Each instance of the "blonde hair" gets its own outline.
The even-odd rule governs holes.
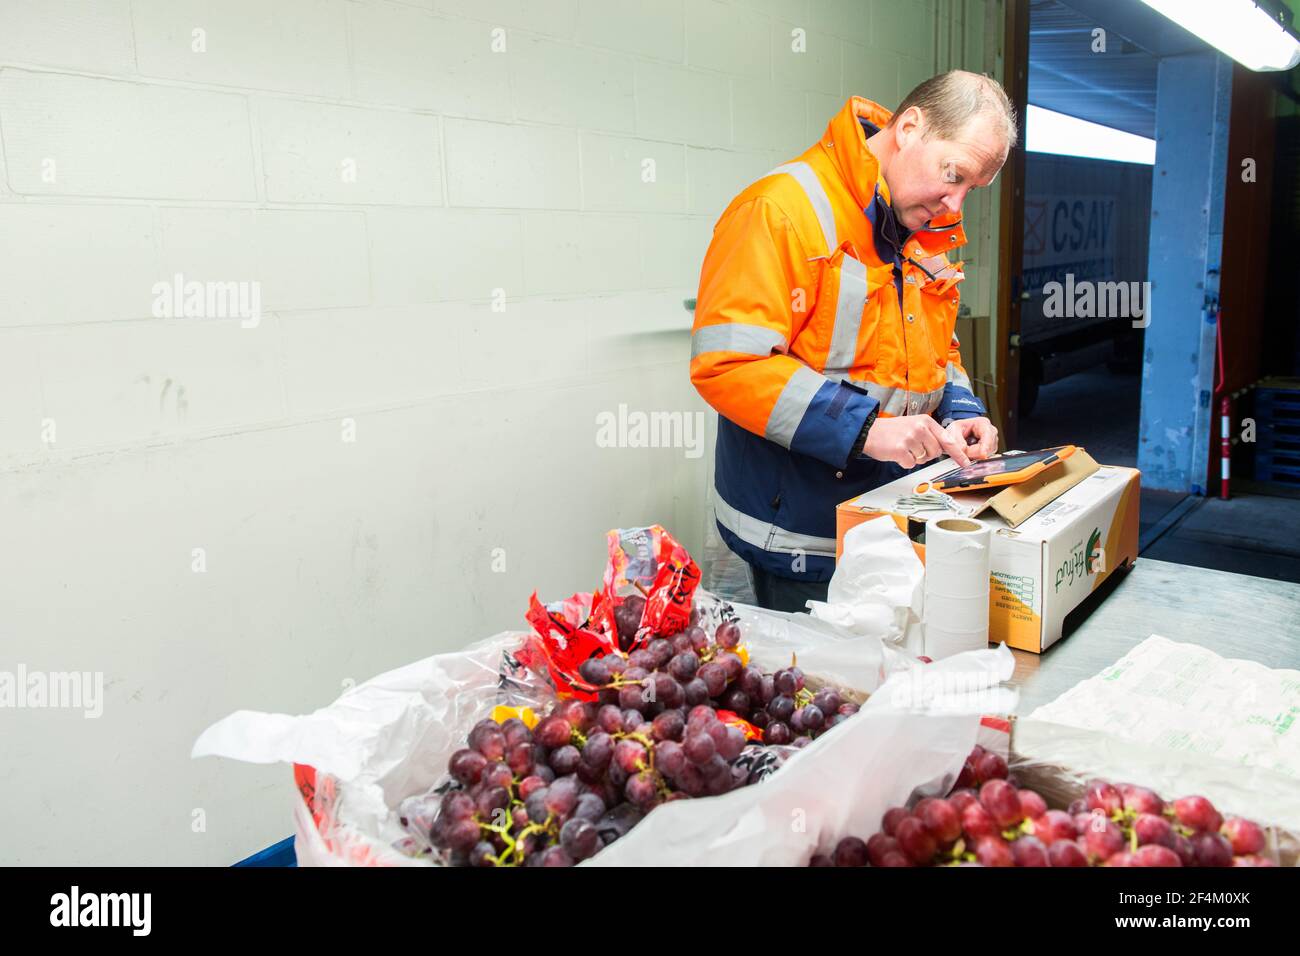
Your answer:
[[[986,116],[1000,133],[1008,152],[1016,145],[1018,137],[1015,109],[1003,87],[990,77],[963,70],[952,70],[925,80],[907,95],[894,113],[888,125],[892,126],[897,118],[911,107],[918,107],[926,121],[926,136],[954,140],[976,116]]]

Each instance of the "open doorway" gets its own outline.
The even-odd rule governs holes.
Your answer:
[[[1030,3],[1023,236],[1020,276],[1019,380],[1017,448],[1030,449],[1066,443],[1084,446],[1100,463],[1137,466],[1142,393],[1143,313],[1149,292],[1148,260],[1156,128],[1157,58],[1064,0],[1034,0]],[[1153,528],[1186,497],[1184,493],[1144,489],[1141,510],[1143,529]]]

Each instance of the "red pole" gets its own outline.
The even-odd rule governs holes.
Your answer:
[[[1231,439],[1230,421],[1231,417],[1231,399],[1229,395],[1223,394],[1220,401],[1221,429],[1221,481],[1220,498],[1225,500],[1229,498]]]

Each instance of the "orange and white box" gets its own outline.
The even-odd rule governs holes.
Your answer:
[[[1132,468],[1103,465],[1014,527],[992,509],[981,510],[976,519],[991,525],[989,641],[1006,643],[1013,648],[1040,653],[1061,638],[1065,618],[1117,569],[1132,566],[1138,556],[1140,471]],[[844,503],[837,508],[837,551],[841,551],[846,530],[870,518],[888,513],[911,538],[924,562],[924,530],[926,521],[956,516],[951,512],[931,511],[911,516],[894,511],[895,501],[912,492],[916,485],[952,469],[952,463],[946,459]],[[954,500],[977,502],[957,493]]]

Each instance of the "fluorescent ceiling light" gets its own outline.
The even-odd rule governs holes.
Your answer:
[[[1026,149],[1030,152],[1046,153],[1153,165],[1155,161],[1155,140],[1029,104],[1026,116]]]
[[[1300,39],[1288,31],[1277,18],[1251,0],[1142,0],[1149,6],[1246,67],[1255,71],[1279,71],[1288,70],[1300,63]]]

